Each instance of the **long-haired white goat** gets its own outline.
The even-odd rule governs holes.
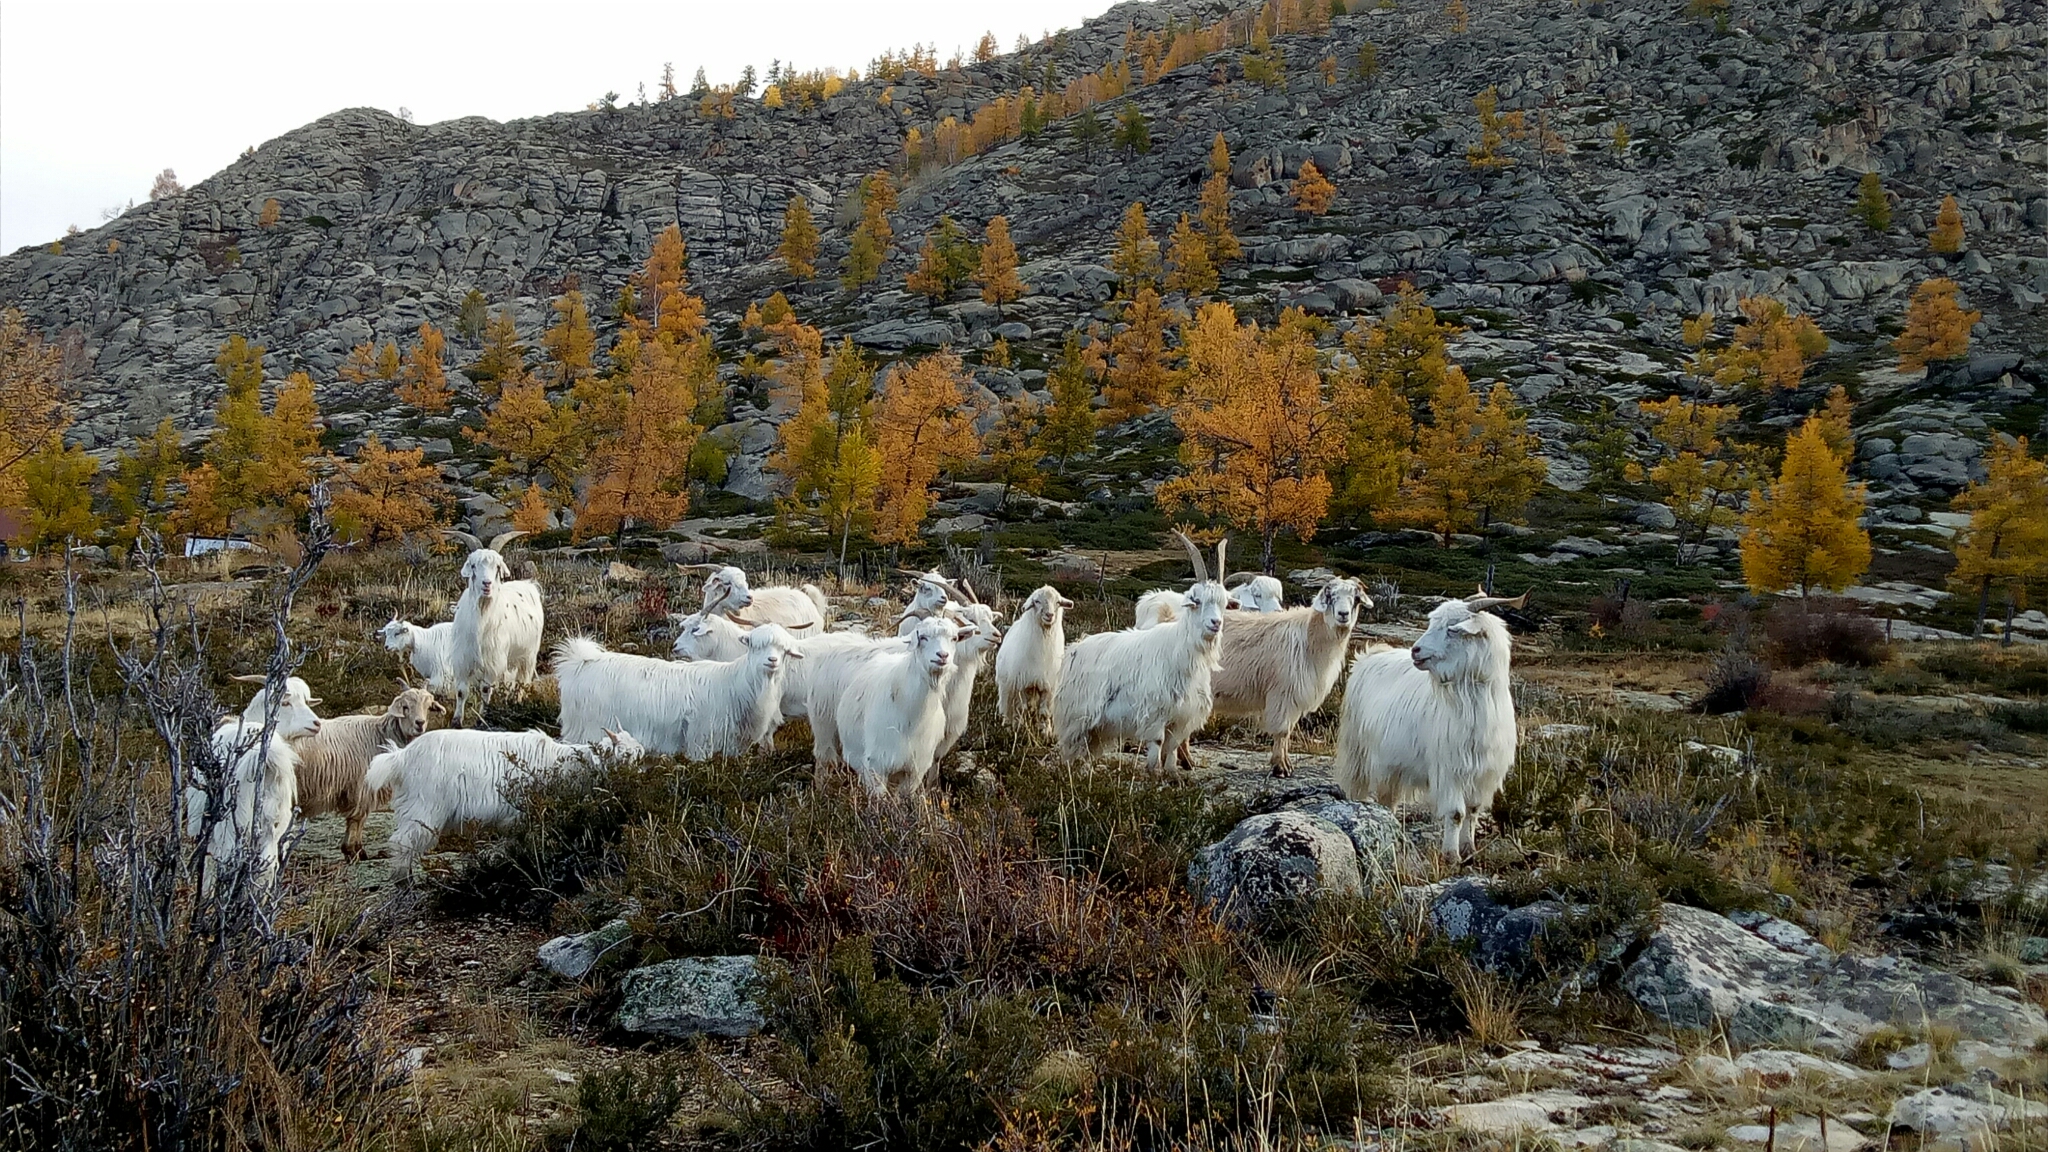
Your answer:
[[[1498,606],[1521,607],[1527,599],[1481,595],[1443,602],[1430,613],[1428,628],[1409,650],[1382,649],[1365,653],[1353,661],[1347,682],[1332,775],[1347,797],[1389,804],[1427,797],[1442,825],[1442,848],[1447,857],[1467,856],[1475,847],[1477,819],[1488,811],[1512,764],[1517,746],[1516,717],[1510,687],[1511,636],[1501,618],[1486,610]]]
[[[1260,573],[1241,572],[1232,574],[1225,581],[1230,596],[1229,607],[1236,610],[1263,613],[1280,612],[1284,607],[1284,587],[1276,577]]]
[[[994,662],[999,714],[1012,726],[1040,725],[1049,733],[1065,647],[1064,612],[1075,605],[1049,584],[1036,589],[1021,605],[1016,619],[1005,634]]]
[[[389,650],[400,655],[431,691],[444,694],[453,694],[452,661],[453,623],[449,620],[422,627],[395,616],[377,632]]]
[[[776,586],[750,589],[745,571],[730,565],[693,564],[678,566],[682,571],[705,574],[704,597],[701,612],[733,616],[748,624],[777,623],[796,637],[823,632],[830,606],[822,591],[810,583],[798,587]]]
[[[443,530],[472,548],[460,571],[466,586],[457,604],[452,624],[450,674],[455,694],[455,722],[465,724],[467,703],[472,694],[479,696],[479,707],[487,703],[497,686],[522,687],[534,680],[544,624],[541,588],[532,580],[511,580],[511,570],[500,550],[523,532],[500,533],[484,548],[474,535],[453,530]]]
[[[897,619],[896,635],[907,636],[923,621],[941,614],[948,604],[970,602],[970,594],[962,589],[963,582],[956,583],[935,569],[920,573],[898,568],[900,574],[912,577],[914,581],[912,598]]]
[[[351,861],[363,855],[364,822],[377,803],[377,793],[364,784],[370,761],[388,746],[402,747],[426,731],[434,714],[445,714],[446,708],[426,689],[406,687],[389,703],[383,713],[338,716],[324,719],[317,733],[291,741],[297,758],[296,779],[297,801],[301,814],[308,819],[331,812],[345,818],[342,855]]]
[[[1323,585],[1309,607],[1272,611],[1228,611],[1220,643],[1220,669],[1213,674],[1214,716],[1226,718],[1255,718],[1273,743],[1270,757],[1273,776],[1291,776],[1288,749],[1293,729],[1302,716],[1321,706],[1341,675],[1353,628],[1360,612],[1373,606],[1359,581],[1340,576]]]
[[[1178,618],[1168,624],[1092,635],[1066,649],[1054,704],[1054,723],[1060,757],[1068,762],[1098,754],[1129,740],[1141,744],[1148,769],[1161,773],[1174,750],[1207,720],[1213,704],[1211,677],[1224,620],[1225,590],[1211,578],[1198,548],[1184,535],[1178,534],[1195,569],[1195,581],[1183,595]],[[1223,571],[1226,542],[1218,541],[1217,570]]]
[[[952,669],[948,674],[944,690],[945,730],[936,755],[942,758],[954,748],[967,730],[975,681],[987,655],[1002,641],[1004,631],[998,623],[998,615],[990,606],[980,603],[969,586],[963,582],[962,589],[972,602],[964,605],[950,605],[947,614],[948,618],[971,630],[957,637]]]
[[[263,684],[240,715],[226,718],[216,727],[211,740],[214,758],[228,775],[221,792],[222,806],[209,833],[201,883],[202,892],[212,891],[219,866],[241,860],[246,851],[253,859],[258,883],[267,885],[274,879],[280,863],[280,846],[297,806],[297,759],[291,741],[319,733],[322,721],[311,709],[320,703],[302,678],[287,677],[275,703],[275,716],[267,741],[261,734],[272,703],[265,676],[235,676],[236,681]],[[183,793],[185,836],[196,840],[205,831],[210,798],[206,780],[196,773]]]
[[[788,661],[802,659],[792,636],[778,625],[764,624],[749,631],[745,656],[729,661],[675,662],[607,650],[590,638],[576,637],[562,641],[554,651],[563,739],[574,742],[593,741],[612,728],[630,732],[651,750],[699,761],[720,754],[737,755],[768,744],[781,719],[782,676]]]
[[[892,789],[902,796],[916,792],[928,777],[946,733],[945,690],[957,642],[974,632],[940,616],[923,621],[909,636],[864,650],[847,650],[826,655],[812,689],[811,723],[814,734],[814,753],[820,773],[837,762],[851,767],[868,795],[879,798]]]
[[[628,733],[604,733],[598,741],[580,744],[558,741],[537,730],[515,733],[444,729],[423,734],[401,749],[390,749],[373,758],[365,782],[374,791],[391,790],[395,824],[390,839],[390,864],[395,875],[406,875],[449,825],[471,822],[502,828],[519,815],[509,791],[514,783],[573,768],[593,766],[605,758],[637,759],[645,749]]]

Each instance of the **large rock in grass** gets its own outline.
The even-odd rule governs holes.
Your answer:
[[[622,1001],[615,1020],[624,1031],[684,1038],[702,1035],[736,1038],[757,1034],[766,1024],[760,1000],[770,979],[782,970],[781,962],[756,956],[720,956],[671,960],[628,971],[621,983]]]
[[[1738,919],[1695,908],[1666,903],[1660,913],[1661,926],[1623,976],[1623,988],[1649,1012],[1676,1027],[1707,1029],[1720,1022],[1732,1042],[1744,1046],[1797,1044],[1841,1052],[1878,1027],[1947,1024],[1966,1038],[2024,1044],[2048,1035],[2048,1016],[2015,992],[1989,987],[1902,957],[1838,956],[1790,922],[1754,914],[1738,914]]]
[[[1470,958],[1475,965],[1496,975],[1525,976],[1537,974],[1545,965],[1544,939],[1549,930],[1573,910],[1559,901],[1547,900],[1512,908],[1499,904],[1479,881],[1463,877],[1434,886],[1428,897],[1430,924],[1451,941],[1470,941]]]
[[[1193,888],[1220,919],[1239,928],[1255,928],[1302,911],[1327,892],[1353,896],[1365,891],[1358,849],[1346,831],[1325,818],[1300,811],[1280,811],[1253,816],[1239,823],[1223,840],[1204,848],[1189,869]]]
[[[589,973],[609,953],[632,939],[632,930],[625,919],[613,919],[595,930],[579,934],[556,937],[541,945],[537,952],[538,961],[551,972],[568,979],[577,980]]]

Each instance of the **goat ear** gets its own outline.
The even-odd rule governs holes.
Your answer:
[[[1060,595],[1057,599],[1058,606],[1062,609],[1071,609],[1076,606],[1075,602],[1070,599]]]
[[[316,697],[308,697],[306,703],[309,707],[322,705],[323,699]]]
[[[801,650],[791,649],[785,652],[786,656],[791,659],[802,659],[806,656]]]
[[[448,709],[436,698],[430,700],[429,711],[436,713],[446,713]]]
[[[1483,635],[1485,630],[1483,625],[1477,618],[1469,618],[1449,627],[1465,635]]]
[[[230,678],[234,681],[244,683],[263,684],[267,683],[268,678],[264,675],[253,675],[246,674],[242,675],[235,675]]]

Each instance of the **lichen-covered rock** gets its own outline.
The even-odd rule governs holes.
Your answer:
[[[1204,848],[1190,867],[1191,882],[1206,904],[1224,921],[1240,927],[1257,927],[1289,913],[1302,910],[1324,893],[1355,895],[1365,890],[1358,851],[1347,832],[1325,819],[1295,810],[1256,815],[1241,822],[1224,840]]]
[[[541,945],[537,952],[538,961],[551,972],[567,979],[580,979],[591,971],[609,953],[631,940],[633,932],[625,919],[613,919],[593,931],[556,937]]]
[[[1512,909],[1498,904],[1482,883],[1466,877],[1431,888],[1429,910],[1430,924],[1448,940],[1470,943],[1472,963],[1487,971],[1503,975],[1532,975],[1544,966],[1543,939],[1552,926],[1570,913],[1570,908],[1558,901],[1540,901]]]
[[[624,1031],[685,1038],[703,1034],[731,1038],[755,1035],[766,1025],[760,999],[769,980],[782,969],[780,961],[751,955],[688,958],[666,961],[629,971],[621,981],[622,1001],[615,1020]]]
[[[1961,1141],[1966,1148],[1977,1149],[1996,1146],[1992,1133],[2006,1129],[2017,1119],[2035,1123],[2048,1116],[2048,1106],[1990,1088],[1971,1085],[1926,1088],[1894,1102],[1888,1121],[1896,1127],[1907,1128],[1936,1139],[1951,1138]]]
[[[1706,1029],[1721,1023],[1734,1043],[1745,1046],[1797,1044],[1842,1051],[1879,1026],[1947,1024],[1967,1038],[2023,1043],[2048,1035],[2048,1018],[2032,1003],[1900,956],[1837,956],[1794,925],[1769,917],[1747,917],[1748,926],[1709,911],[1666,903],[1660,913],[1661,925],[1623,976],[1623,988],[1649,1012],[1675,1027]]]
[[[1367,801],[1312,799],[1288,805],[1288,810],[1299,811],[1329,822],[1345,833],[1356,850],[1362,877],[1368,889],[1382,888],[1396,883],[1396,868],[1399,857],[1408,845],[1404,828],[1398,816],[1384,806]]]

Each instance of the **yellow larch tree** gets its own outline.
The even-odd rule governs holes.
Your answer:
[[[1333,476],[1332,511],[1354,523],[1382,516],[1397,505],[1414,435],[1414,423],[1409,404],[1395,384],[1371,378],[1356,367],[1339,374],[1335,398],[1344,433],[1344,460]]]
[[[596,337],[589,318],[587,306],[581,291],[571,287],[555,300],[552,307],[557,319],[543,333],[541,343],[546,355],[543,380],[552,388],[568,388],[594,371]]]
[[[452,398],[443,364],[446,337],[430,323],[422,322],[418,331],[418,341],[407,355],[395,393],[401,401],[430,415],[450,411]]]
[[[21,469],[25,462],[65,429],[69,422],[68,410],[63,401],[63,357],[60,348],[45,342],[16,308],[0,309],[0,508],[18,507],[23,496]]]
[[[664,336],[677,341],[693,339],[702,333],[706,324],[702,300],[689,292],[686,270],[687,252],[679,227],[671,225],[657,236],[645,265],[635,281],[640,290],[637,298],[644,314],[636,316],[636,326],[645,338]]]
[[[497,400],[486,413],[481,432],[470,430],[465,433],[499,453],[500,458],[491,465],[492,473],[501,476],[516,476],[530,482],[545,475],[556,491],[570,491],[581,464],[581,451],[575,414],[566,400],[551,401],[544,385],[522,372],[501,378]]]
[[[1151,235],[1143,203],[1134,201],[1126,210],[1116,236],[1116,249],[1111,262],[1111,270],[1119,277],[1119,296],[1133,299],[1138,291],[1157,282],[1160,272],[1160,245]]]
[[[520,501],[511,512],[510,519],[513,528],[534,536],[548,530],[553,522],[553,508],[545,492],[538,483],[529,482],[523,491]]]
[[[1229,304],[1205,304],[1182,334],[1188,368],[1173,417],[1182,434],[1181,460],[1187,471],[1161,485],[1155,495],[1162,509],[1194,508],[1260,537],[1262,570],[1272,571],[1275,539],[1283,530],[1306,542],[1328,510],[1332,489],[1328,473],[1343,460],[1342,420],[1321,372],[1305,315],[1291,308],[1269,332],[1240,322]]]
[[[448,500],[448,490],[435,466],[425,463],[423,449],[391,450],[373,433],[341,470],[331,498],[337,533],[347,540],[396,540],[431,532],[441,521],[439,508]]]
[[[2009,603],[2026,604],[2029,590],[2048,580],[2048,464],[2029,455],[2027,438],[2015,439],[1999,435],[1985,458],[1986,480],[1972,483],[1952,501],[1952,507],[1972,512],[1970,525],[1956,538],[1957,568],[1950,574],[1953,585],[1979,590],[1976,633],[1982,635],[1990,590],[1995,585],[2005,588]]]
[[[1476,492],[1479,476],[1473,446],[1479,415],[1478,400],[1461,367],[1449,365],[1430,396],[1431,423],[1416,426],[1414,445],[1403,480],[1400,505],[1393,518],[1420,526],[1438,535],[1442,546],[1449,548],[1455,535],[1477,525],[1479,513]]]
[[[577,509],[577,536],[609,534],[631,527],[664,527],[681,517],[689,504],[689,461],[701,430],[693,420],[699,389],[716,380],[716,358],[707,335],[681,344],[659,338],[641,347],[626,377],[626,394],[615,433],[591,439],[582,496]]]
[[[1665,456],[1644,474],[1659,489],[1678,523],[1678,560],[1686,563],[1703,543],[1712,527],[1734,522],[1733,504],[1750,481],[1746,462],[1723,437],[1723,430],[1739,416],[1739,409],[1732,405],[1711,405],[1674,394],[1662,402],[1642,402],[1639,409],[1652,420],[1651,434]]]
[[[1935,226],[1929,235],[1929,246],[1932,251],[1942,254],[1952,254],[1961,250],[1965,236],[1963,218],[1954,195],[1946,195],[1940,205]]]
[[[1290,200],[1295,210],[1309,216],[1319,216],[1326,213],[1334,201],[1337,193],[1336,186],[1323,175],[1312,160],[1304,159],[1289,189]]]
[[[1053,400],[1037,443],[1045,453],[1058,461],[1058,472],[1064,476],[1069,458],[1092,449],[1097,423],[1093,407],[1095,389],[1077,333],[1068,332],[1060,358],[1049,373],[1047,384]]]
[[[304,371],[292,373],[277,390],[269,416],[265,419],[259,456],[260,480],[257,495],[262,502],[290,509],[295,514],[306,510],[309,489],[325,455],[320,446],[321,421],[312,378]]]
[[[131,543],[145,531],[162,532],[172,501],[170,484],[183,472],[182,441],[172,421],[166,416],[149,437],[139,438],[133,448],[118,454],[106,488],[116,537],[123,545]]]
[[[1242,247],[1231,229],[1231,184],[1232,162],[1227,143],[1222,133],[1218,132],[1213,140],[1210,157],[1210,173],[1201,190],[1198,216],[1202,231],[1209,243],[1211,262],[1218,267],[1242,256]]]
[[[1980,311],[1964,310],[1957,301],[1958,285],[1948,278],[1934,278],[1918,284],[1910,301],[1902,331],[1893,344],[1900,355],[1899,370],[1903,372],[1918,371],[1933,362],[1960,358],[1968,352],[1972,328],[1983,315]]]
[[[895,191],[892,178],[885,172],[877,172],[863,179],[860,188],[861,219],[850,239],[849,249],[841,268],[840,283],[844,289],[851,291],[875,279],[888,255],[893,233],[887,214],[895,206]]]
[[[1197,297],[1210,293],[1218,286],[1219,278],[1212,258],[1210,240],[1195,229],[1187,213],[1182,213],[1170,237],[1167,253],[1168,271],[1165,280],[1166,289]]]
[[[1439,320],[1413,285],[1403,285],[1387,317],[1368,326],[1362,336],[1354,333],[1348,342],[1366,380],[1392,387],[1414,409],[1425,409],[1449,369],[1448,340],[1462,330]]]
[[[281,207],[278,200],[273,197],[265,200],[261,208],[258,224],[260,228],[268,230],[276,227],[280,220],[281,214]]]
[[[1029,289],[1017,276],[1018,254],[1011,239],[1007,218],[999,215],[990,219],[987,226],[985,243],[981,247],[979,264],[974,278],[981,286],[981,299],[999,309],[1024,295]]]
[[[525,349],[519,341],[515,324],[508,309],[501,309],[484,327],[483,346],[477,360],[463,372],[479,386],[486,398],[496,398],[503,380],[510,378],[526,379]]]
[[[1977,592],[1975,635],[1983,636],[1992,590],[2001,588],[2012,602],[2025,607],[2029,593],[2048,583],[2048,462],[2030,456],[2027,438],[1998,438],[1985,457],[1986,478],[1972,483],[1952,500],[1953,509],[1970,512],[1970,524],[1955,537],[1956,566],[1949,576],[1953,588]]]
[[[1548,464],[1536,454],[1541,442],[1528,430],[1526,415],[1516,407],[1511,389],[1497,381],[1487,394],[1486,402],[1476,413],[1470,445],[1473,456],[1472,495],[1480,510],[1479,527],[1484,528],[1496,521],[1520,523],[1522,512],[1548,475]]]
[[[1123,310],[1124,328],[1106,341],[1113,363],[1104,367],[1106,406],[1099,414],[1105,426],[1121,423],[1159,407],[1168,400],[1175,378],[1169,359],[1167,332],[1175,314],[1166,309],[1159,294],[1150,286],[1141,288]]]
[[[875,522],[875,538],[885,543],[914,543],[931,502],[931,486],[943,470],[977,455],[979,443],[973,427],[975,413],[963,396],[964,367],[958,355],[943,349],[907,365],[897,365],[873,416],[874,445],[882,464]]]
[[[1004,486],[998,509],[1006,508],[1012,490],[1035,494],[1042,489],[1045,479],[1038,465],[1046,453],[1039,446],[1045,424],[1046,412],[1026,395],[1003,401],[1000,418],[985,438],[985,446],[992,478]]]
[[[98,471],[98,462],[78,444],[65,444],[60,436],[49,436],[40,449],[21,464],[21,525],[9,544],[38,551],[46,545],[62,546],[74,539],[91,540],[97,529],[97,520],[92,511],[92,482]]]
[[[815,264],[819,245],[819,233],[805,198],[799,194],[791,198],[786,207],[780,244],[777,253],[791,277],[799,281],[812,279],[816,274]]]
[[[1716,350],[1702,349],[1697,359],[1697,370],[1722,385],[1766,389],[1792,389],[1798,387],[1810,362],[1829,349],[1829,341],[1809,316],[1790,313],[1784,304],[1771,297],[1743,297],[1737,304],[1742,315],[1729,346]]]
[[[1870,566],[1870,536],[1857,524],[1865,503],[1864,487],[1849,485],[1844,462],[1830,449],[1819,418],[1811,418],[1788,439],[1783,465],[1769,491],[1752,490],[1740,547],[1744,578],[1753,591],[1766,594],[1796,589],[1803,598],[1815,589],[1841,592]]]
[[[1853,459],[1855,447],[1853,427],[1853,406],[1843,385],[1837,384],[1831,390],[1822,408],[1815,414],[1821,421],[1821,430],[1831,449],[1846,464]]]

